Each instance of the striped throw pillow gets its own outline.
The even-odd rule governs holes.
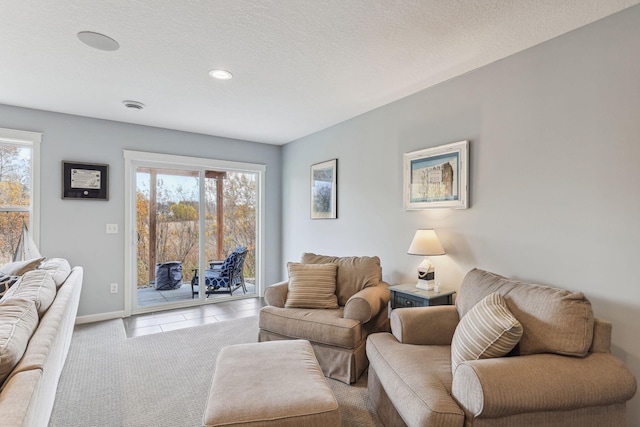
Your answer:
[[[327,309],[338,308],[337,297],[335,293],[336,287],[337,264],[303,264],[291,262],[287,264],[289,275],[288,293],[285,305],[286,308],[304,308]]]
[[[457,366],[464,361],[500,357],[509,353],[518,343],[523,333],[522,324],[512,315],[500,293],[496,292],[489,295],[475,305],[461,320],[456,329],[452,340],[451,351],[452,373],[456,370]]]

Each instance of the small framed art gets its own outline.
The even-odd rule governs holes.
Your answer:
[[[62,161],[62,199],[69,199],[108,200],[108,165],[104,164],[86,163]]]
[[[337,219],[337,159],[333,159],[328,161],[312,165],[311,168],[310,188],[311,200],[311,219]]]
[[[404,209],[408,210],[436,208],[447,208],[466,209],[468,205],[468,151],[469,141],[461,141],[436,147],[405,153],[403,157],[403,189]]]

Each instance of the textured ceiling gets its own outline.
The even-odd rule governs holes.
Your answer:
[[[283,144],[325,128],[527,48],[631,6],[640,0],[254,0],[52,0],[0,0],[0,103],[267,143]],[[76,34],[81,31],[96,31],[119,41],[120,50],[109,52],[92,49],[79,41]],[[213,68],[228,69],[235,77],[229,81],[215,81],[206,74]],[[143,111],[129,111],[123,105],[122,100],[137,100],[147,105]]]

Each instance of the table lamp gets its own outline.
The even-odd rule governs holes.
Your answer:
[[[445,255],[445,251],[440,243],[434,230],[430,229],[422,229],[416,231],[407,253],[411,255],[416,255],[425,256],[418,268],[418,282],[415,288],[426,290],[433,290],[435,285],[435,270],[433,265],[427,256]]]

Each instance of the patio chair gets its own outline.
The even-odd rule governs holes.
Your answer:
[[[172,290],[180,288],[182,285],[182,263],[179,261],[168,261],[170,262],[157,263],[155,269],[155,287],[157,291],[168,290]]]
[[[244,293],[248,292],[244,281],[243,266],[247,251],[246,247],[237,247],[223,262],[217,261],[213,261],[205,271],[205,279],[206,295],[228,293],[231,295],[236,290],[241,287]],[[192,298],[199,294],[199,280],[198,269],[194,269],[195,273],[191,281],[192,291]]]

